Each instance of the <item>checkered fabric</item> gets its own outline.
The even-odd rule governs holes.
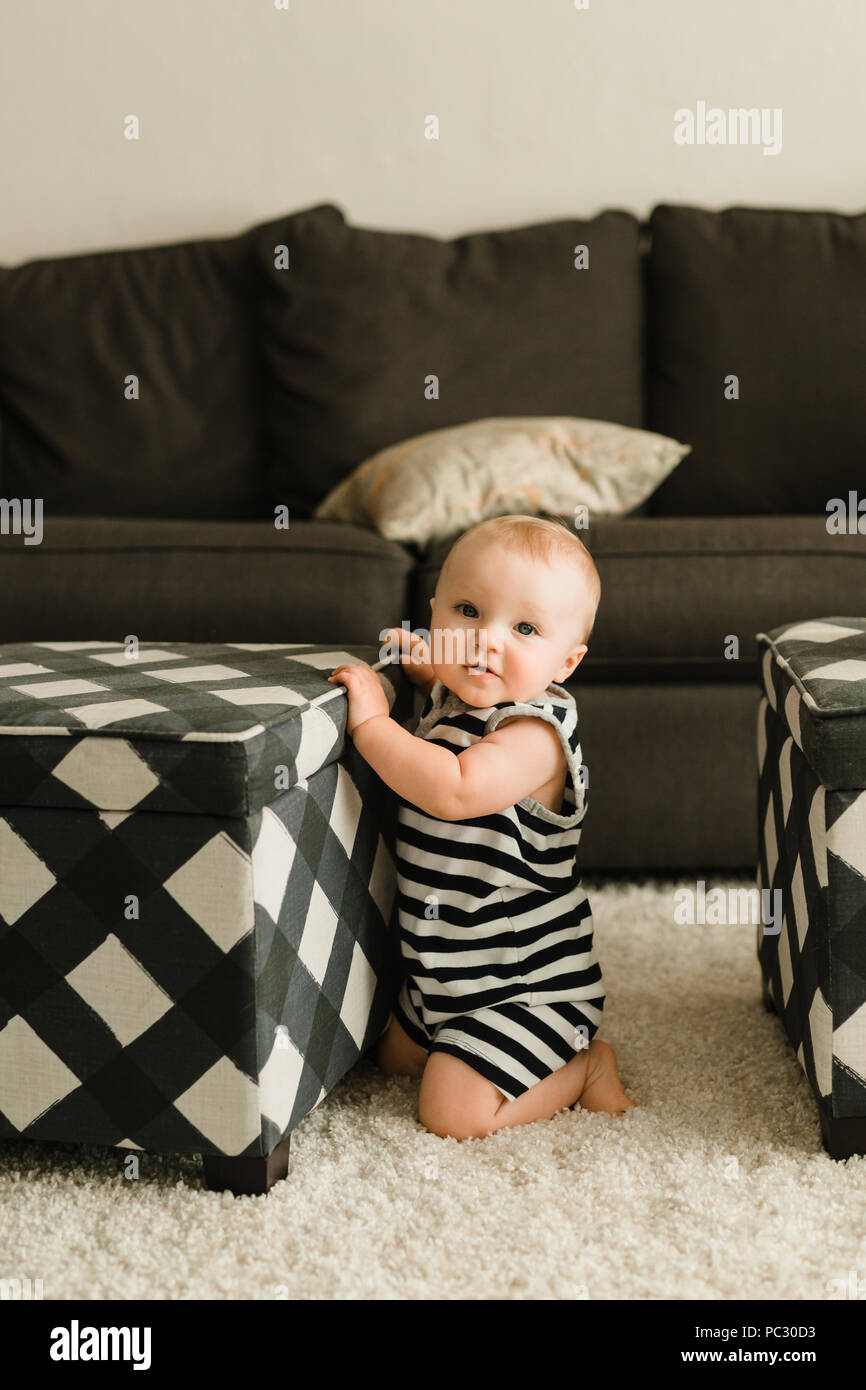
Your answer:
[[[780,627],[758,635],[762,691],[757,724],[758,770],[759,888],[781,889],[783,913],[781,932],[775,935],[758,926],[758,954],[764,981],[821,1107],[830,1118],[866,1116],[866,667],[866,618],[830,617]]]
[[[395,799],[345,737],[346,697],[310,708],[312,698],[335,689],[325,678],[341,661],[375,662],[378,652],[369,646],[336,651],[304,645],[142,643],[134,663],[116,643],[54,643],[0,646],[0,1137],[66,1140],[152,1150],[253,1156],[266,1154],[315,1107],[382,1031],[400,977],[392,931],[395,884],[393,859]],[[411,718],[411,689],[398,667],[379,674],[395,719]]]
[[[0,804],[102,809],[247,814],[273,799],[276,767],[284,767],[278,789],[283,791],[339,757],[345,723],[346,700],[336,699],[311,707],[312,698],[333,688],[324,679],[337,664],[358,659],[373,663],[379,654],[371,647],[337,651],[296,644],[196,644],[141,642],[133,659],[117,642],[55,642],[0,646],[0,736],[16,740],[3,750]],[[379,674],[391,704],[395,696],[391,675]]]

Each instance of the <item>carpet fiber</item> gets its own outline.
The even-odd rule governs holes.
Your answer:
[[[615,1047],[626,1092],[640,1104],[622,1118],[576,1110],[474,1141],[443,1140],[426,1132],[416,1120],[417,1081],[383,1077],[367,1058],[303,1122],[293,1136],[290,1175],[265,1197],[237,1198],[204,1189],[200,1157],[142,1155],[139,1179],[126,1180],[115,1150],[14,1144],[0,1145],[0,1278],[42,1279],[45,1299],[432,1299],[656,1299],[828,1299],[835,1280],[866,1279],[866,1242],[862,1218],[866,1189],[866,1157],[835,1162],[822,1149],[816,1104],[777,1017],[762,1008],[754,925],[676,925],[674,892],[698,884],[695,879],[625,881],[585,877],[608,996],[600,1035]],[[706,875],[706,888],[753,887],[754,880]]]

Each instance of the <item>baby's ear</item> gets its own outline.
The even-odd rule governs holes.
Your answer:
[[[562,672],[558,680],[566,679],[570,676],[580,663],[589,648],[583,644],[570,652],[562,668]]]

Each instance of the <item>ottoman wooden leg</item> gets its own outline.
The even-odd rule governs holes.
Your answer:
[[[205,1181],[209,1189],[219,1191],[229,1190],[236,1195],[257,1195],[266,1194],[274,1183],[287,1176],[289,1165],[290,1135],[287,1135],[270,1155],[259,1157],[229,1157],[211,1154],[203,1154]]]
[[[775,1004],[767,988],[766,983],[762,981],[762,1000],[764,1009],[768,1012],[777,1013]]]
[[[834,1118],[826,1116],[822,1109],[820,1114],[823,1142],[828,1153],[835,1159],[846,1159],[851,1156],[866,1153],[866,1116]]]

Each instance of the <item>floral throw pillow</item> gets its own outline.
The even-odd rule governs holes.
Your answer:
[[[624,515],[642,504],[692,448],[665,436],[604,421],[565,417],[487,418],[417,436],[380,451],[362,463],[321,501],[314,514],[317,519],[345,521],[374,528],[387,539],[423,544],[448,537],[490,517],[513,513],[568,515],[585,506],[589,515]]]

